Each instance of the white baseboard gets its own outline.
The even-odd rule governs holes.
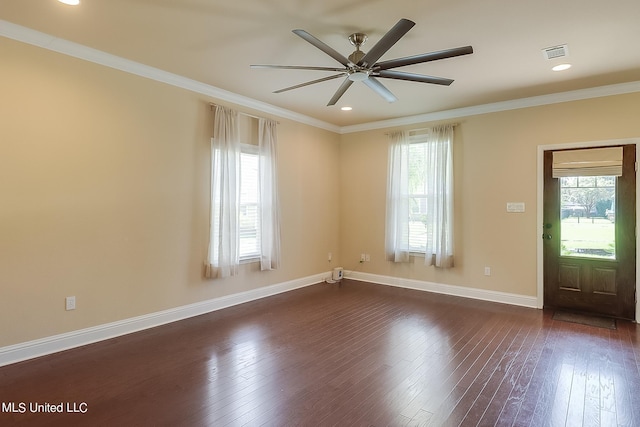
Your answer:
[[[373,283],[437,293],[462,297],[532,308],[537,308],[537,298],[533,296],[528,296],[516,294],[465,287],[416,280],[351,271],[345,271],[344,278]]]
[[[328,272],[289,281],[260,288],[253,290],[212,299],[166,310],[97,326],[52,336],[0,348],[0,366],[6,365],[89,344],[127,334],[173,322],[200,315],[247,302],[323,282],[326,277],[330,277],[332,273]]]
[[[0,367],[22,361],[124,335],[211,312],[322,282],[331,275],[331,271],[307,277],[213,299],[97,326],[43,338],[0,348]],[[345,278],[379,284],[457,296],[526,307],[537,308],[537,301],[536,297],[463,287],[352,271],[346,271]]]

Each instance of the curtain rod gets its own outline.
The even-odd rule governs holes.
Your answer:
[[[423,131],[427,131],[431,129],[432,128],[420,128],[416,129],[413,129],[407,130],[407,132],[412,133],[420,132]],[[454,127],[458,126],[461,124],[456,122],[457,123],[446,123],[442,125],[450,125]],[[390,135],[391,132],[385,132],[384,135]],[[438,126],[440,125],[435,125]]]
[[[266,118],[250,114],[239,111],[237,111],[239,115],[240,114],[249,117],[257,119],[266,119]],[[218,104],[213,103],[209,103],[211,109],[213,110],[213,106],[214,107],[218,106],[225,107]],[[276,120],[276,124],[280,124],[280,122]],[[230,107],[226,107],[224,108],[228,108]]]

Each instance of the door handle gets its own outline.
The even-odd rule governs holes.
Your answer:
[[[542,239],[545,240],[550,240],[552,239],[552,235],[551,234],[547,234],[543,233],[542,235]]]

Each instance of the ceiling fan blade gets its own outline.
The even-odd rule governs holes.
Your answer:
[[[397,97],[392,93],[381,83],[375,78],[370,76],[370,77],[364,80],[363,79],[363,83],[373,90],[387,101],[390,103],[397,101]]]
[[[353,83],[353,81],[347,78],[344,81],[335,93],[327,105],[327,106],[331,106],[336,104],[336,103]]]
[[[454,80],[446,78],[437,77],[403,72],[390,70],[382,70],[377,73],[377,77],[403,80],[435,84],[449,86]]]
[[[341,73],[336,75],[335,75],[303,83],[289,87],[274,91],[273,93],[280,93],[291,90],[299,88],[318,83],[338,78],[343,76],[347,73]]]
[[[307,32],[300,29],[296,29],[291,32],[297,35],[324,52],[346,67],[349,65],[349,60],[341,54],[326,44]]]
[[[391,68],[399,67],[421,63],[443,59],[465,55],[473,53],[473,49],[472,46],[464,46],[466,47],[461,47],[428,53],[385,61],[377,63],[372,67],[375,71],[380,70],[385,70]]]
[[[363,58],[359,61],[357,65],[368,68],[378,60],[383,55],[401,38],[416,24],[414,22],[403,18],[379,40]]]
[[[299,66],[277,65],[250,65],[250,68],[257,69],[282,69],[305,70],[330,71],[336,72],[340,72],[347,71],[343,68],[328,67],[306,66]]]

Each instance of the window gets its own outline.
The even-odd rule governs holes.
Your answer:
[[[410,133],[404,132],[395,132],[390,135],[389,168],[387,193],[386,244],[388,257],[395,262],[408,262],[410,253],[425,254],[425,264],[441,267],[451,267],[453,263],[453,163],[452,152],[453,126],[449,125]]]
[[[559,178],[560,190],[560,218],[561,256],[608,259],[616,259],[616,206],[615,199],[618,177],[622,176],[623,162],[623,146],[553,151],[552,178]]]
[[[237,162],[237,173],[238,177],[237,188],[237,210],[232,213],[237,227],[237,244],[238,258],[241,262],[260,258],[261,248],[261,218],[259,184],[259,151],[257,146],[241,143],[239,156]],[[214,229],[220,229],[220,210],[221,204],[220,193],[216,193],[216,198],[214,202]],[[215,161],[214,168],[214,174],[223,173],[219,161],[221,156],[219,150],[214,150],[214,157]],[[217,244],[214,248],[214,256],[219,257],[219,248]],[[215,234],[213,239],[217,240],[221,238],[220,234]],[[217,175],[216,180],[222,180],[222,176]]]
[[[576,176],[574,177],[560,177],[561,205],[561,256],[573,256],[612,259],[616,259],[615,218],[615,208],[616,176]]]
[[[260,257],[260,238],[261,234],[260,225],[259,182],[259,158],[257,146],[247,145],[243,144],[241,148],[240,160],[239,217],[239,254],[240,260],[256,259]]]
[[[216,105],[211,156],[211,211],[209,245],[205,273],[206,277],[229,277],[237,274],[240,261],[259,260],[261,270],[274,270],[280,266],[280,232],[277,190],[276,157],[277,135],[275,121],[261,118],[257,119],[244,115],[239,117],[238,112]]]
[[[426,169],[426,142],[414,142],[409,144],[407,153],[408,157],[409,173],[408,187],[409,201],[409,234],[408,239],[410,252],[419,253],[425,253],[426,249],[427,235],[427,206],[428,200],[427,191],[427,184],[428,172]]]

